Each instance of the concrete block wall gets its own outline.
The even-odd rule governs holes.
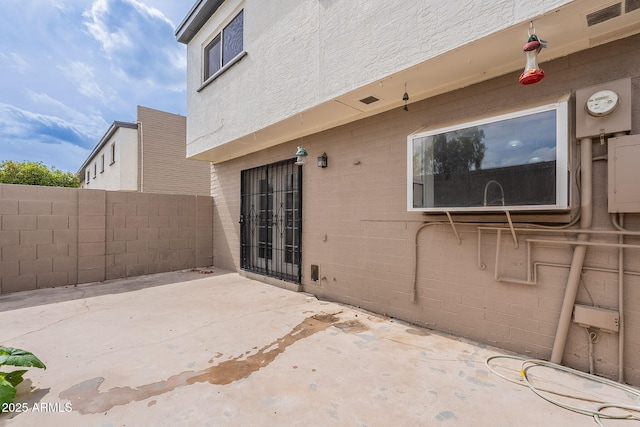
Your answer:
[[[517,72],[410,105],[408,111],[397,109],[213,166],[212,190],[216,205],[214,251],[215,263],[228,269],[239,269],[239,225],[240,171],[293,157],[299,144],[309,152],[309,163],[303,167],[302,285],[307,292],[524,354],[536,358],[550,358],[568,275],[568,267],[539,267],[537,286],[495,281],[494,274],[496,234],[484,236],[479,250],[486,269],[478,268],[478,233],[476,224],[456,225],[462,241],[459,245],[449,223],[429,225],[417,233],[427,218],[419,212],[406,212],[407,136],[422,127],[454,121],[462,122],[470,117],[515,108],[537,100],[558,97],[584,87],[628,77],[632,79],[633,113],[633,135],[640,131],[640,34],[542,64],[546,75],[542,82],[526,87],[519,85]],[[628,383],[640,385],[640,303],[640,250],[626,250],[625,255],[625,289],[625,373]],[[617,273],[584,270],[576,302],[617,308]],[[614,230],[607,209],[607,180],[606,145],[594,142],[594,184],[594,229]],[[519,249],[515,249],[510,235],[503,235],[503,255],[498,266],[503,276],[526,279],[526,237],[542,237],[534,232],[530,235],[519,234]],[[599,333],[594,352],[596,374],[617,379],[618,334]],[[582,327],[571,324],[563,363],[584,370],[589,370],[587,335]],[[571,264],[571,246],[537,245],[532,255],[535,261]],[[585,267],[617,269],[618,250],[614,248],[588,248]],[[575,207],[579,144],[572,137],[571,178]],[[629,230],[640,230],[640,214],[626,214],[625,225]],[[325,151],[329,165],[325,170],[315,166],[314,159]],[[314,283],[310,277],[310,265],[319,265],[320,280]],[[592,237],[592,241],[617,242],[617,237]],[[414,267],[417,271],[416,300],[412,301]],[[520,223],[549,220],[544,215]],[[640,244],[637,238],[628,237],[626,243]],[[506,216],[493,220],[500,224],[506,223]]]
[[[58,286],[77,282],[78,191],[74,189],[13,185],[0,185],[0,284],[2,293]]]
[[[12,185],[4,185],[0,186],[0,293],[4,293],[91,282],[213,265],[213,201],[209,196],[176,195]]]

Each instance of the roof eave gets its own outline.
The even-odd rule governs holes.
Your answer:
[[[176,29],[175,34],[177,41],[184,44],[188,44],[210,18],[224,2],[226,0],[197,0],[196,2],[182,22]]]
[[[138,123],[123,122],[119,121],[114,121],[96,146],[78,170],[79,175],[87,165],[92,161],[95,156],[106,144],[116,131],[117,129],[121,128],[125,128],[138,129]]]

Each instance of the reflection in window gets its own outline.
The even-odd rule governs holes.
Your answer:
[[[205,79],[211,76],[217,72],[221,67],[221,37],[219,34],[205,49],[206,54],[205,69]]]
[[[517,113],[418,134],[409,137],[409,148],[412,155],[412,175],[410,185],[410,210],[484,210],[512,208],[566,208],[566,176],[562,175],[566,168],[566,153],[567,149],[566,114],[566,103],[522,111]]]
[[[243,52],[243,29],[244,25],[243,18],[243,10],[233,18],[233,20],[204,48],[204,81],[218,73],[222,68]]]
[[[230,61],[243,51],[243,11],[241,11],[229,24],[223,31],[222,67],[224,66]]]

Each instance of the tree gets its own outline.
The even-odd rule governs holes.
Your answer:
[[[8,160],[0,162],[0,183],[9,184],[38,185],[43,186],[66,187],[78,188],[80,185],[79,177],[75,174],[71,172],[66,172],[53,168],[48,168],[43,162],[16,162]]]
[[[435,136],[433,145],[434,149],[434,174],[444,174],[447,179],[453,176],[464,174],[473,170],[480,170],[481,166],[486,150],[486,145],[482,142],[484,138],[484,131],[475,127],[455,131],[445,134],[440,134]]]

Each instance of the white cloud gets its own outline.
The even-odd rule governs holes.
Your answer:
[[[137,9],[148,15],[158,19],[162,20],[171,26],[175,25],[166,17],[163,13],[157,9],[153,7],[137,1],[135,0],[129,0]]]
[[[102,100],[106,101],[106,96],[94,78],[94,74],[92,68],[81,62],[75,61],[66,65],[58,67],[76,84],[79,92],[83,95],[98,101]]]
[[[57,141],[65,141],[79,145],[90,145],[97,142],[97,140],[107,128],[107,123],[98,115],[87,115],[69,108],[45,95],[32,93],[33,96],[43,102],[52,104],[55,108],[49,111],[57,110],[62,113],[57,115],[36,113],[5,104],[0,104],[0,140],[9,140],[13,138],[17,138],[30,140],[35,139],[52,142]],[[93,141],[88,144],[87,141]]]
[[[22,56],[16,53],[11,53],[7,54],[0,52],[0,64],[5,64],[9,67],[14,69],[22,74],[30,68],[29,62]]]
[[[173,87],[178,86],[184,88],[186,81],[186,52],[184,47],[175,40],[173,24],[159,11],[135,0],[95,0],[90,10],[84,13],[84,24],[91,36],[99,43],[101,48],[106,54],[113,72],[119,76],[125,76],[130,82],[142,82],[146,84]]]
[[[39,155],[48,165],[59,150],[61,160],[54,160],[57,167],[75,171],[114,120],[134,121],[137,104],[185,115],[186,105],[186,48],[174,39],[175,26],[167,16],[167,10],[178,23],[189,10],[194,0],[179,1],[171,0],[40,0],[36,1],[0,0],[0,26],[2,33],[0,40],[0,130],[0,160],[35,160]]]
[[[90,10],[84,13],[84,17],[88,19],[84,24],[87,28],[90,35],[94,37],[101,45],[102,48],[109,56],[116,47],[127,47],[133,45],[122,28],[111,28],[108,22],[109,14],[110,16],[109,0],[96,0]]]

